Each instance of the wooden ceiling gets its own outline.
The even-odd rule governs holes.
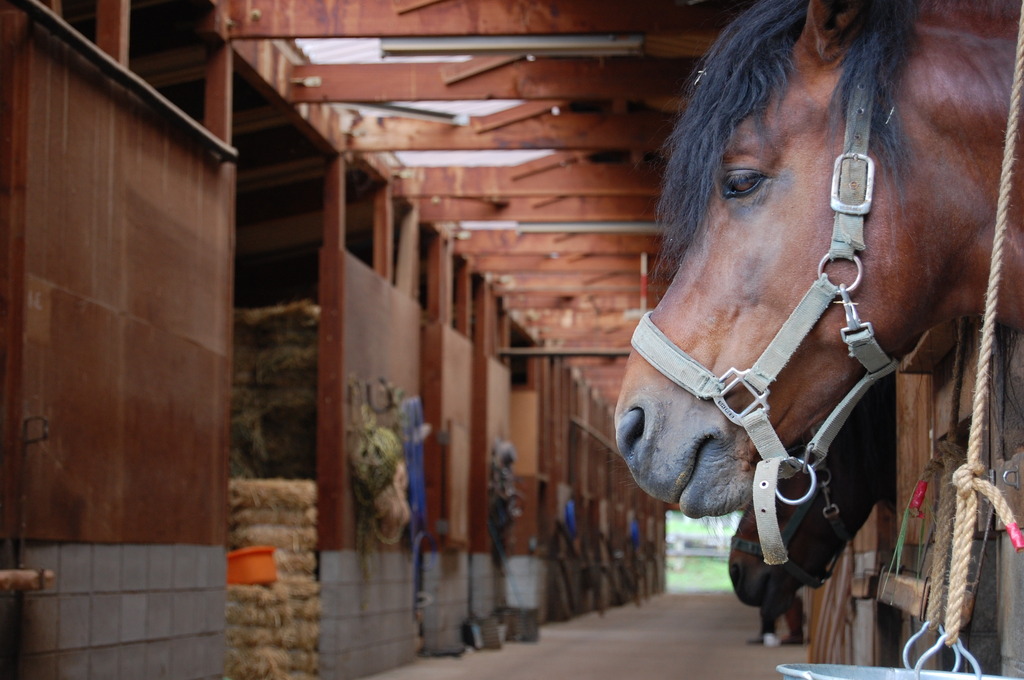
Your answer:
[[[348,248],[368,261],[383,186],[396,218],[415,206],[423,223],[494,220],[519,222],[520,231],[453,231],[453,255],[491,283],[518,328],[516,345],[544,352],[562,351],[609,403],[615,403],[625,352],[640,309],[655,304],[664,284],[646,284],[640,269],[656,270],[657,235],[602,226],[589,231],[585,224],[652,222],[659,189],[662,146],[680,104],[678,96],[696,61],[741,2],[730,0],[221,0],[134,0],[131,13],[130,68],[197,120],[203,120],[206,38],[213,31],[233,41],[235,68],[231,142],[238,148],[238,302],[243,306],[314,294],[324,158],[337,149],[350,154]],[[573,34],[634,34],[644,35],[643,53],[635,56],[575,57],[479,56],[455,63],[309,64],[294,42],[297,38]],[[465,125],[354,112],[337,104],[518,99],[522,104],[496,114],[470,118]],[[395,165],[393,151],[552,149],[550,156],[513,167],[405,168]],[[60,8],[65,19],[90,38],[95,32],[95,0],[70,0]]]

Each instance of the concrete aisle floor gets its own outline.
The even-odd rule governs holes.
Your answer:
[[[640,678],[647,680],[777,680],[782,677],[774,670],[779,663],[806,663],[807,647],[789,646],[770,648],[745,643],[759,631],[757,610],[739,603],[732,593],[716,594],[664,594],[646,601],[639,607],[631,605],[608,610],[603,617],[593,613],[569,622],[542,625],[538,643],[507,643],[499,650],[473,651],[458,658],[419,658],[412,664],[370,677],[374,680],[626,680]]]

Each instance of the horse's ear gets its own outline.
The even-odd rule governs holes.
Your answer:
[[[870,0],[809,0],[809,4],[806,22],[798,44],[804,49],[801,57],[809,58],[821,64],[830,65],[840,60],[850,42],[862,26],[862,17]]]

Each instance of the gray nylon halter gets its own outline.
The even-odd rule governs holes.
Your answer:
[[[782,564],[789,560],[777,519],[775,500],[778,479],[802,469],[812,474],[812,494],[814,490],[813,470],[824,459],[831,444],[857,402],[876,381],[895,370],[897,363],[878,346],[871,323],[862,322],[849,295],[861,281],[862,268],[857,253],[865,248],[863,237],[864,218],[871,206],[875,164],[867,155],[871,118],[871,101],[863,84],[856,89],[848,105],[843,151],[835,160],[830,196],[831,207],[835,213],[831,246],[819,266],[818,277],[751,369],[731,368],[720,377],[675,345],[654,325],[649,311],[640,321],[632,338],[632,345],[640,355],[662,374],[701,400],[712,400],[729,420],[745,429],[762,459],[756,466],[753,488],[753,501],[762,550],[766,564]],[[802,341],[837,297],[844,306],[848,325],[839,332],[851,355],[865,367],[866,373],[823,422],[806,448],[804,461],[789,455],[769,419],[768,388],[796,351]],[[832,284],[824,270],[827,263],[838,259],[850,260],[857,265],[857,279],[849,286]],[[738,412],[727,404],[727,394],[740,385],[752,395],[754,401]]]

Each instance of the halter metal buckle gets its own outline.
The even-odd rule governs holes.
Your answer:
[[[865,154],[850,152],[839,155],[835,160],[831,188],[831,209],[837,212],[852,215],[865,215],[870,211],[872,200],[875,169],[873,160]],[[863,200],[859,203],[846,203],[840,198],[841,178],[845,161],[861,162],[866,165],[866,176],[863,196]]]
[[[756,387],[747,382],[746,377],[750,370],[740,370],[731,367],[719,379],[724,385],[720,393],[712,399],[728,419],[737,425],[744,426],[742,419],[759,407],[768,413],[769,407],[767,400],[770,392],[767,388],[761,393]],[[726,402],[726,395],[738,384],[746,388],[754,400],[741,411],[737,412]]]

